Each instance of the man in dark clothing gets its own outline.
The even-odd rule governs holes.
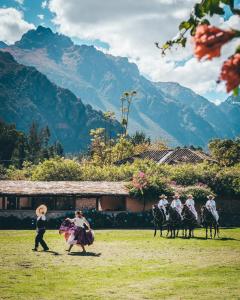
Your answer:
[[[43,249],[44,251],[48,251],[49,249],[46,243],[43,239],[46,229],[46,218],[45,213],[46,215],[47,208],[45,205],[41,205],[36,209],[37,219],[36,225],[37,229],[37,234],[35,238],[35,247],[31,250],[36,251],[38,250],[39,242]]]

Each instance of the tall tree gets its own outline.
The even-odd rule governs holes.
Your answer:
[[[227,139],[223,140],[217,139],[211,141],[208,145],[212,156],[218,161],[220,165],[225,166],[231,166],[237,163],[240,163],[240,138],[238,138],[234,140]]]
[[[30,127],[28,137],[29,156],[30,160],[35,163],[39,162],[40,157],[41,143],[41,137],[39,131],[38,125],[37,123],[33,121]]]
[[[6,124],[4,121],[0,120],[0,146],[1,144],[0,151],[0,163],[1,163],[6,166],[10,165],[12,162],[12,157],[17,146],[19,142],[20,136],[20,132],[16,131],[16,126],[13,124]]]
[[[121,119],[121,123],[124,129],[124,135],[127,135],[128,124],[129,122],[129,117],[130,109],[133,99],[137,94],[138,93],[134,90],[132,91],[128,91],[124,92],[121,98],[120,97],[121,103],[121,115],[122,113]]]

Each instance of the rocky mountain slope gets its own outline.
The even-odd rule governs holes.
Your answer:
[[[7,47],[1,50],[11,52],[17,61],[24,64],[34,66],[41,72],[58,85],[71,90],[87,104],[91,104],[95,109],[112,110],[120,117],[120,97],[125,90],[136,90],[138,94],[133,104],[130,119],[130,131],[143,130],[153,138],[162,138],[172,145],[193,145],[206,146],[210,138],[227,137],[231,138],[240,133],[238,126],[230,120],[232,111],[222,109],[190,90],[175,83],[155,83],[148,80],[140,74],[136,65],[129,62],[127,58],[111,56],[100,51],[92,46],[76,45],[67,37],[53,32],[48,28],[39,26],[36,30],[31,30],[23,35],[22,39],[11,46]]]
[[[33,67],[27,67],[17,63],[9,53],[0,51],[0,118],[9,123],[16,123],[19,130],[27,131],[32,122],[36,121],[42,126],[48,125],[52,134],[52,139],[60,141],[64,147],[65,152],[78,152],[81,150],[86,150],[90,140],[89,132],[91,128],[106,127],[106,122],[102,113],[92,109],[91,105],[84,105],[80,99],[76,97],[73,93],[66,89],[61,88],[52,83],[46,76],[42,74]],[[113,135],[120,131],[121,127],[119,123],[114,120],[113,124],[107,124],[108,128],[110,127]]]

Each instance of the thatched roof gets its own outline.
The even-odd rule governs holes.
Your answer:
[[[0,195],[34,196],[43,195],[66,195],[89,196],[114,195],[124,196],[128,194],[128,190],[125,182],[111,182],[101,181],[97,182],[91,181],[51,181],[47,182],[41,181],[0,181]]]

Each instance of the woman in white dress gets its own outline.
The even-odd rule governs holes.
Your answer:
[[[66,251],[70,252],[74,244],[75,245],[80,245],[84,253],[86,252],[85,247],[85,245],[90,245],[93,243],[94,239],[93,233],[90,227],[89,223],[83,215],[81,211],[76,211],[75,214],[75,218],[71,219],[72,218],[67,218],[62,224],[59,231],[60,233],[64,233],[68,244],[69,244],[69,249]]]

